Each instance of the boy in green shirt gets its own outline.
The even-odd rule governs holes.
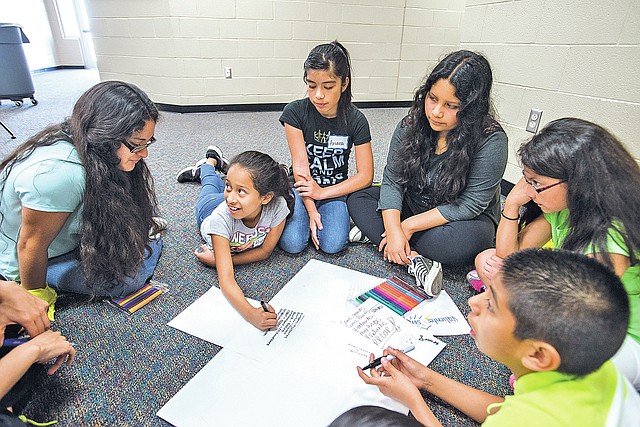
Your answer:
[[[504,265],[486,291],[469,299],[471,335],[481,351],[509,368],[516,377],[513,396],[498,397],[467,386],[435,372],[397,350],[389,348],[387,353],[397,357],[392,363],[383,358],[383,366],[367,375],[358,367],[358,373],[366,383],[377,385],[384,394],[400,401],[409,408],[418,421],[427,426],[441,426],[420,394],[419,387],[447,402],[485,426],[517,425],[522,426],[565,426],[569,425],[592,426],[632,426],[640,419],[640,396],[608,359],[616,353],[624,339],[629,319],[629,301],[619,278],[605,266],[583,255],[560,250],[555,251],[531,249],[512,254],[504,260]]]

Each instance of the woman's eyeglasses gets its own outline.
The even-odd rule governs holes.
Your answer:
[[[145,149],[146,149],[157,141],[156,137],[151,137],[147,143],[146,144],[138,145],[133,145],[126,141],[121,142],[130,150],[130,152],[133,154],[137,153]]]
[[[531,186],[537,193],[540,193],[551,188],[566,182],[566,180],[562,180],[560,181],[546,186],[540,187],[529,180],[527,178],[524,174],[524,171],[523,174],[523,178],[527,184]]]

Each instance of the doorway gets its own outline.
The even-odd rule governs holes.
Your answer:
[[[68,38],[75,38],[79,40],[82,55],[85,68],[97,68],[97,62],[90,27],[89,21],[84,0],[55,0],[56,8],[58,12],[63,37]]]

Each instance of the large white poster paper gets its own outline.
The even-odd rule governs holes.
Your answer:
[[[283,308],[296,312],[301,312],[319,319],[338,322],[344,319],[353,309],[352,299],[380,283],[382,279],[352,270],[314,260],[310,260],[269,303],[278,311]],[[239,333],[239,329],[250,331],[253,327],[246,322],[227,301],[219,288],[213,287],[167,324],[172,327],[223,347],[227,346]],[[247,299],[255,307],[259,307],[259,302]]]
[[[357,375],[356,366],[367,359],[361,355],[345,353],[347,330],[339,323],[319,321],[325,333],[317,337],[301,332],[297,349],[282,352],[269,363],[265,364],[226,349],[221,351],[158,412],[158,416],[179,427],[225,426],[278,427],[296,426],[321,427],[327,425],[340,414],[351,407],[366,404],[381,406],[400,412],[408,413],[408,409],[394,400],[385,397],[374,387],[364,384]],[[300,332],[305,331],[301,324]]]
[[[168,325],[182,331],[223,347],[227,345],[234,337],[237,333],[238,329],[247,323],[226,299],[219,288],[213,287],[194,302],[186,309],[169,322]],[[256,307],[260,306],[258,302],[248,298],[249,303]]]
[[[374,387],[364,384],[357,374],[356,367],[367,364],[369,352],[380,355],[383,348],[343,323],[356,309],[347,301],[380,283],[382,279],[322,262],[312,260],[269,302],[279,313],[282,323],[277,330],[265,333],[254,328],[236,313],[218,289],[212,289],[172,321],[170,325],[226,347],[158,412],[159,416],[178,427],[218,425],[251,426],[325,426],[346,409],[362,404],[372,404],[407,413],[408,409],[383,395]],[[427,365],[445,345],[424,332],[429,344],[421,344],[419,336],[413,356]],[[403,331],[410,331],[414,326],[392,312]],[[390,345],[396,345],[396,341],[384,341]]]
[[[342,323],[351,331],[367,340],[372,353],[379,357],[387,346],[401,349],[414,345],[415,349],[411,354],[412,357],[425,365],[429,364],[444,348],[447,344],[428,334],[423,332],[387,307],[371,298],[370,298],[355,309],[352,314]]]

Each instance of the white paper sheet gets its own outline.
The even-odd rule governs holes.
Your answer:
[[[341,321],[352,311],[354,306],[350,300],[379,284],[384,279],[314,260],[310,260],[274,298],[269,302],[276,311],[284,307],[320,319],[332,321]],[[238,334],[239,327],[245,330],[255,329],[242,318],[229,303],[219,288],[213,287],[167,324],[172,327],[223,347],[227,346]],[[256,307],[260,307],[258,302],[248,298],[249,303]]]
[[[275,308],[286,307],[295,311],[300,311],[311,317],[331,321],[341,321],[354,307],[349,300],[374,287],[383,281],[383,279],[345,268],[315,260],[310,260],[283,288],[269,303]]]
[[[470,326],[456,305],[444,289],[437,298],[425,301],[409,312],[405,313],[404,318],[422,330],[432,335],[439,336],[469,334],[470,330]]]
[[[182,331],[223,347],[227,345],[235,336],[239,328],[247,323],[226,299],[219,288],[213,287],[195,301],[186,309],[169,322],[168,325]],[[251,299],[246,299],[255,307],[259,307],[260,303]]]
[[[260,331],[247,322],[235,331],[235,335],[224,348],[263,363],[269,363],[283,352],[291,349],[302,348],[301,354],[306,354],[305,341],[305,336],[317,336],[321,334],[321,323],[317,321],[310,321],[303,313],[280,308],[277,329],[268,331]]]
[[[176,426],[232,425],[237,426],[325,426],[347,409],[362,404],[372,404],[407,413],[407,408],[381,394],[377,388],[364,384],[357,374],[356,366],[367,365],[369,353],[382,354],[383,347],[349,329],[342,322],[355,308],[347,301],[380,283],[382,279],[312,259],[269,303],[280,312],[290,310],[292,316],[280,332],[265,333],[256,329],[239,316],[217,288],[213,288],[168,324],[174,327],[225,347],[159,411],[158,415]],[[415,338],[416,328],[389,310],[405,334],[394,334],[398,337],[412,335],[417,347],[411,355],[427,365],[445,344],[421,330]],[[403,341],[385,340],[386,345],[400,346]]]
[[[243,356],[227,349],[221,351],[158,412],[158,416],[179,427],[214,426],[310,426],[325,426],[347,409],[362,404],[376,405],[407,414],[409,410],[399,403],[382,395],[375,387],[364,384],[357,374],[356,366],[368,359],[354,355],[337,356],[345,344],[344,331],[349,332],[339,323],[319,321],[326,333],[320,337],[302,336],[298,349],[282,353],[267,364]]]
[[[429,364],[444,348],[447,344],[420,330],[387,307],[371,298],[356,308],[346,320],[342,322],[345,327],[354,333],[366,339],[370,346],[374,346],[372,352],[377,357],[382,355],[383,350],[389,346],[400,349],[413,345],[416,349],[411,353],[412,357],[425,365]]]

